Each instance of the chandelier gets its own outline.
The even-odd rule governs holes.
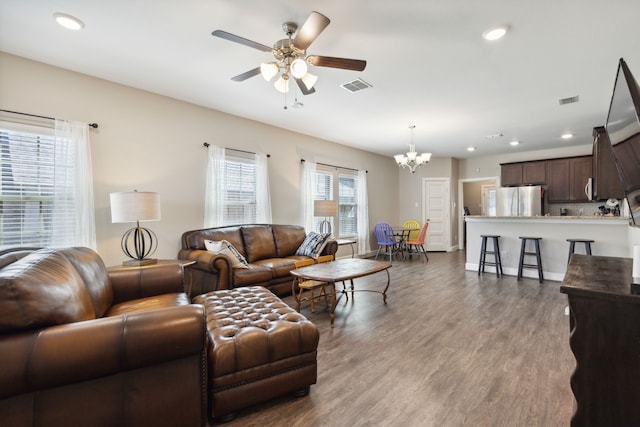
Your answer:
[[[266,81],[270,81],[281,72],[281,74],[274,84],[275,89],[283,94],[289,92],[289,81],[291,76],[302,82],[301,90],[311,93],[318,77],[308,72],[307,60],[305,57],[305,51],[296,47],[292,40],[292,35],[297,29],[297,25],[289,22],[282,25],[283,29],[289,38],[280,40],[275,44],[272,53],[279,62],[262,63],[260,67],[260,73]]]
[[[431,153],[426,153],[418,154],[415,150],[415,145],[413,141],[413,130],[415,129],[415,125],[410,125],[409,128],[411,132],[411,142],[409,145],[409,151],[405,154],[398,154],[394,156],[395,160],[398,165],[409,169],[412,174],[415,173],[416,168],[424,164],[428,163],[431,157]]]

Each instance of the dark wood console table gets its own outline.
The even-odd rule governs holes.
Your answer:
[[[576,368],[571,378],[571,385],[576,401],[576,409],[571,422],[571,426],[640,426],[640,295],[631,294],[631,279],[632,259],[581,255],[577,254],[572,257],[560,290],[568,295],[570,311],[570,346],[576,360]]]

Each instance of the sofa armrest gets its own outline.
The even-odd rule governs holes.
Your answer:
[[[335,255],[337,252],[339,247],[336,240],[332,239],[331,239],[327,241],[327,243],[323,249],[321,255]]]
[[[230,289],[233,283],[232,275],[233,271],[231,261],[226,255],[213,253],[205,250],[195,249],[181,249],[178,255],[179,259],[195,261],[195,264],[189,267],[191,270],[191,279],[193,288],[189,295],[193,296],[221,289]]]
[[[161,262],[160,263],[139,267],[129,267],[119,266],[109,267],[108,274],[112,285],[114,296],[114,303],[118,303],[146,297],[169,293],[185,292],[184,285],[184,270],[182,266],[178,261],[172,262]]]
[[[55,326],[17,334],[0,336],[0,391],[0,399],[21,394],[98,378],[183,358],[205,352],[206,346],[206,331],[204,307],[200,305],[188,305]]]

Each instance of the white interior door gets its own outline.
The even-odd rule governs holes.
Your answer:
[[[423,221],[429,222],[426,245],[428,251],[448,251],[450,244],[449,240],[450,232],[449,186],[449,178],[425,178],[423,182]]]

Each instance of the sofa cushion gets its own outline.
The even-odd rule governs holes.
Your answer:
[[[288,258],[270,258],[258,261],[253,264],[255,265],[264,267],[270,269],[272,273],[273,278],[288,276],[291,270],[295,268],[295,263],[296,259]],[[307,257],[303,257],[307,259]]]
[[[113,288],[105,265],[102,259],[94,250],[84,247],[73,247],[69,248],[60,249],[59,253],[63,254],[71,263],[79,274],[84,282],[86,288],[93,303],[96,317],[102,317],[113,303],[114,299]]]
[[[269,282],[273,277],[273,273],[270,268],[251,263],[249,269],[233,269],[232,273],[233,275],[233,285],[234,287],[265,283]]]
[[[230,260],[233,268],[249,268],[248,262],[231,243],[225,240],[220,241],[216,241],[206,240],[205,244],[207,251],[218,254],[222,254],[228,257]]]
[[[330,236],[330,233],[324,233],[322,234],[313,232],[309,232],[307,236],[296,252],[296,255],[300,255],[309,256],[315,259],[319,256],[327,242]]]
[[[184,233],[182,238],[183,242],[183,247],[193,249],[197,249],[206,250],[205,240],[220,241],[225,240],[231,243],[245,257],[243,238],[239,226],[231,226],[227,227],[213,228],[208,229],[196,230]]]
[[[0,272],[0,331],[11,331],[76,322],[95,318],[94,306],[82,278],[65,255],[52,249],[43,249],[32,253],[5,267]]]
[[[241,231],[244,241],[245,255],[248,262],[252,263],[257,260],[275,257],[276,255],[276,249],[273,235],[271,227],[267,225],[258,225],[254,226],[242,226]]]
[[[273,234],[276,248],[277,257],[282,258],[294,255],[299,246],[302,244],[306,237],[306,233],[304,228],[300,226],[290,225],[272,225]]]

